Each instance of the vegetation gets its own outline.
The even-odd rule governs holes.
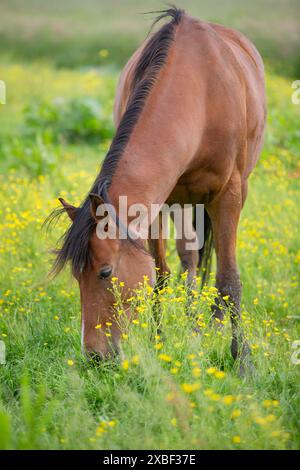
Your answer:
[[[51,282],[47,276],[51,261],[49,253],[68,222],[63,219],[49,235],[40,228],[44,219],[57,204],[57,197],[61,196],[77,205],[85,196],[104,157],[113,131],[111,113],[118,72],[114,66],[82,69],[57,68],[57,52],[50,40],[47,46],[53,48],[54,62],[44,60],[48,53],[42,53],[40,62],[29,37],[28,44],[19,47],[36,62],[22,62],[7,56],[0,77],[7,84],[7,105],[0,107],[0,340],[6,344],[6,364],[0,364],[0,449],[134,449],[138,448],[213,449],[299,449],[299,366],[292,360],[293,342],[300,339],[299,324],[300,299],[299,294],[300,244],[299,231],[299,107],[291,103],[291,79],[281,77],[270,68],[267,74],[268,108],[268,128],[262,157],[250,181],[249,195],[240,223],[238,253],[243,285],[243,319],[256,370],[253,377],[239,378],[230,355],[230,321],[226,314],[223,329],[214,329],[210,324],[210,307],[216,294],[213,280],[202,290],[194,289],[192,306],[196,319],[193,323],[185,314],[185,274],[180,275],[174,246],[170,244],[168,258],[174,273],[168,287],[159,293],[163,316],[163,333],[161,337],[151,338],[153,296],[146,278],[131,303],[139,312],[137,320],[123,331],[123,352],[118,361],[100,365],[87,362],[80,351],[80,305],[78,288],[67,271]],[[24,9],[19,1],[2,2],[8,19],[24,22],[36,2],[30,0]],[[115,26],[117,9],[125,8],[121,1],[113,15],[107,1],[98,20],[104,24],[106,16]],[[70,20],[83,24],[88,18],[79,14],[79,1]],[[12,57],[19,48],[17,37],[9,44]],[[116,311],[123,320],[122,304],[116,300]],[[64,21],[65,1],[56,14]],[[70,45],[62,45],[82,62]],[[49,18],[48,26],[52,24],[52,10],[45,10]],[[115,278],[114,287],[117,293],[122,287]],[[90,15],[93,2],[89,2],[85,15]],[[241,18],[230,11],[232,22]],[[116,49],[122,35],[115,34]],[[101,325],[108,335],[110,324]],[[193,332],[196,321],[201,333]],[[140,34],[134,29],[134,42]],[[18,16],[10,15],[18,7]]]

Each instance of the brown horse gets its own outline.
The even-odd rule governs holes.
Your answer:
[[[154,282],[154,261],[144,250],[131,240],[98,239],[96,232],[98,208],[109,201],[116,209],[116,223],[119,227],[124,222],[118,219],[118,203],[120,194],[128,196],[128,205],[141,202],[148,208],[154,203],[204,203],[206,212],[205,243],[200,252],[186,250],[183,241],[176,243],[183,267],[195,276],[197,264],[208,268],[212,245],[209,241],[212,232],[217,261],[216,283],[221,297],[229,296],[233,335],[232,352],[234,358],[245,358],[249,351],[240,324],[240,308],[241,286],[236,257],[236,241],[239,218],[247,193],[247,180],[258,159],[262,147],[266,113],[263,63],[259,54],[250,41],[237,31],[190,17],[181,10],[172,8],[163,12],[159,18],[170,17],[170,21],[150,37],[132,56],[121,74],[115,104],[115,120],[117,131],[101,169],[89,194],[78,209],[60,200],[73,223],[64,236],[62,247],[58,252],[55,267],[59,271],[69,260],[80,287],[82,314],[82,341],[86,352],[106,357],[118,350],[120,331],[112,309],[114,299],[109,289],[112,275],[124,282],[128,290],[135,288],[146,274]],[[150,251],[160,272],[167,272],[164,242],[160,236],[157,240],[149,240]],[[94,325],[111,323],[109,338]],[[222,318],[222,310],[217,303],[212,311],[215,317]]]

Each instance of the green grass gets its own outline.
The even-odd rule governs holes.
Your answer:
[[[38,0],[2,0],[0,22],[0,51],[2,56],[15,60],[47,60],[61,67],[68,67],[114,63],[124,64],[128,57],[144,38],[149,29],[152,16],[141,16],[143,12],[163,9],[167,3],[160,0],[150,0],[143,2],[136,0],[100,0],[66,0],[62,1],[54,0],[50,2]],[[299,6],[297,0],[277,0],[275,5],[269,0],[212,0],[208,2],[196,0],[175,1],[177,6],[185,8],[188,13],[203,19],[222,23],[239,29],[251,38],[262,53],[264,58],[284,74],[299,74],[300,67],[299,56]],[[98,55],[101,49],[108,50],[108,56]]]
[[[5,144],[0,155],[1,178],[0,183],[0,279],[0,339],[6,343],[7,363],[0,366],[0,447],[24,449],[132,449],[141,448],[276,449],[299,448],[299,367],[291,362],[293,340],[299,340],[299,268],[300,264],[299,211],[299,106],[292,105],[290,81],[268,73],[269,124],[263,155],[250,181],[249,195],[239,229],[239,261],[243,283],[243,318],[247,336],[252,346],[256,373],[253,378],[239,379],[230,355],[230,328],[227,316],[223,331],[215,332],[209,324],[210,306],[214,295],[213,282],[201,295],[199,288],[195,294],[193,307],[201,327],[201,334],[193,335],[193,325],[184,314],[185,297],[184,279],[178,276],[178,260],[171,244],[168,257],[174,272],[169,288],[161,294],[164,337],[151,341],[151,297],[146,286],[138,295],[139,323],[131,326],[123,341],[123,352],[119,361],[98,366],[86,362],[80,351],[80,308],[78,288],[67,271],[52,282],[46,277],[50,266],[49,250],[65,227],[63,220],[48,237],[41,229],[41,223],[62,195],[77,205],[91,185],[109,142],[102,138],[88,145],[83,141],[75,143],[50,137],[47,127],[30,129],[30,138],[26,137],[29,124],[22,109],[33,101],[51,104],[56,97],[63,96],[69,100],[88,95],[102,106],[105,123],[110,117],[117,74],[112,71],[83,71],[57,70],[41,64],[26,65],[7,65],[2,75],[7,84],[8,96],[7,105],[0,108],[1,139]],[[49,165],[46,152],[35,144],[36,137],[54,157],[54,164]],[[17,139],[19,143],[18,151],[8,143]]]

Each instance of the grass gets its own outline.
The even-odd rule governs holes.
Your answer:
[[[230,356],[230,327],[227,315],[223,330],[216,332],[209,326],[210,306],[214,297],[213,279],[201,294],[199,289],[194,291],[193,307],[202,334],[193,334],[193,324],[185,315],[185,276],[178,276],[178,262],[173,245],[169,247],[168,257],[174,273],[168,288],[160,293],[163,316],[163,337],[151,341],[151,290],[145,281],[133,302],[139,312],[138,320],[124,333],[122,357],[118,361],[100,366],[86,363],[80,351],[80,308],[78,288],[67,271],[52,282],[46,277],[50,266],[49,248],[53,247],[66,222],[61,222],[48,237],[40,228],[44,218],[57,203],[57,196],[63,196],[75,204],[80,202],[92,182],[109,142],[103,138],[88,145],[83,141],[53,140],[44,122],[43,128],[34,128],[37,136],[26,137],[29,124],[22,109],[34,100],[48,104],[61,95],[70,100],[87,95],[103,107],[105,123],[110,116],[117,74],[111,69],[82,71],[57,70],[46,64],[13,64],[6,67],[1,77],[6,81],[8,93],[7,105],[0,108],[1,139],[7,144],[0,155],[1,178],[0,183],[0,254],[1,285],[0,298],[0,339],[6,344],[7,362],[0,366],[0,447],[19,449],[132,449],[142,448],[211,449],[299,449],[299,365],[292,364],[293,342],[299,339],[299,269],[300,265],[299,210],[299,107],[292,104],[290,82],[269,72],[267,80],[269,107],[269,123],[263,155],[251,179],[248,200],[240,223],[238,252],[243,284],[243,318],[247,336],[252,347],[256,373],[253,378],[239,379]],[[54,163],[49,166],[44,152],[39,147],[30,153],[37,137],[54,157]],[[7,143],[17,140],[22,144],[17,151]],[[122,319],[122,304],[117,309]],[[37,159],[38,165],[28,163]]]

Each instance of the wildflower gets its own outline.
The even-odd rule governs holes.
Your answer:
[[[101,329],[102,327],[102,325],[101,324],[97,324],[95,327],[95,329]]]
[[[267,418],[265,418],[267,423],[274,422],[276,420],[276,416],[274,414],[270,414],[265,417]]]
[[[189,394],[194,392],[200,389],[200,384],[198,383],[189,384],[187,383],[183,383],[181,386],[184,392],[188,393]]]
[[[219,401],[221,397],[220,396],[220,395],[216,393],[212,393],[210,396],[210,399],[213,401]]]
[[[129,368],[129,362],[126,358],[122,363],[122,366],[123,370],[127,371]]]
[[[169,401],[173,401],[175,397],[175,394],[172,392],[168,393],[166,396],[166,400]]]
[[[117,421],[115,420],[111,420],[107,422],[107,425],[110,427],[115,427],[117,423]]]
[[[241,416],[241,414],[242,414],[240,409],[236,409],[232,411],[231,415],[231,419],[235,419]]]
[[[172,426],[176,427],[177,425],[177,419],[176,418],[172,418],[171,421]]]
[[[223,403],[227,405],[231,405],[234,401],[234,396],[230,395],[227,395],[223,397]]]
[[[262,426],[265,426],[267,423],[266,419],[262,417],[258,416],[256,417],[254,417],[254,422]]]
[[[172,360],[171,356],[170,356],[166,354],[161,354],[157,357],[159,357],[159,359],[165,362],[171,362]]]
[[[193,376],[197,378],[198,377],[201,375],[201,369],[198,367],[194,367],[192,371]]]
[[[237,436],[233,436],[232,441],[234,444],[239,444],[241,443],[241,439],[240,436],[236,435]]]
[[[216,371],[214,375],[217,379],[221,379],[225,377],[226,373],[225,375],[225,372],[221,371]]]
[[[67,361],[67,363],[69,366],[73,366],[74,365],[74,361],[70,359]]]
[[[138,355],[134,355],[131,360],[132,363],[136,365],[140,364],[139,363],[139,357]]]
[[[191,360],[195,359],[196,355],[194,354],[190,354],[187,356],[189,360]]]
[[[158,343],[153,347],[157,350],[158,350],[162,349],[163,345],[163,343]]]
[[[206,372],[208,375],[212,375],[215,374],[216,370],[216,369],[215,367],[211,367],[207,369],[206,368]]]

